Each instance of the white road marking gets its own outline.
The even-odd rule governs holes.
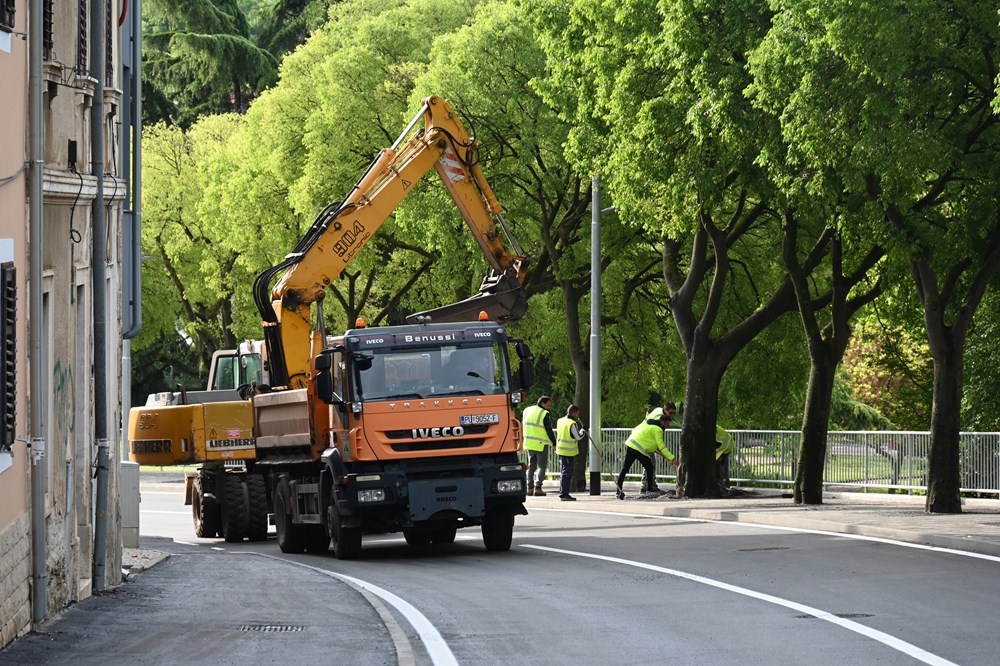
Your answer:
[[[758,528],[768,530],[822,535],[877,543],[985,560],[1000,563],[1000,557],[991,555],[949,548],[895,540],[887,538],[813,529],[771,525],[746,521],[720,520],[690,517],[654,515],[649,514],[569,509],[535,508],[531,511],[550,512],[577,513],[594,515],[611,516],[615,515],[636,518],[647,518],[656,520],[676,522],[710,523],[721,525]]]
[[[323,575],[342,580],[360,589],[371,593],[393,606],[410,624],[416,630],[432,661],[435,666],[457,666],[458,662],[447,643],[431,622],[417,609],[408,602],[389,591],[361,579],[298,562],[260,553],[249,553],[309,569]]]
[[[549,552],[610,562],[649,570],[688,580],[788,608],[797,612],[810,615],[877,641],[924,663],[936,666],[956,666],[954,663],[893,636],[847,619],[841,618],[832,613],[786,599],[744,588],[694,574],[636,561],[601,555],[528,544],[518,544],[518,547],[529,548]]]

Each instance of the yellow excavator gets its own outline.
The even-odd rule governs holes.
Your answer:
[[[129,431],[131,459],[145,465],[204,463],[197,474],[190,474],[186,492],[199,537],[224,536],[227,541],[264,539],[269,519],[277,526],[279,546],[287,552],[327,550],[332,539],[337,557],[357,557],[363,533],[402,531],[410,543],[449,542],[459,527],[481,525],[488,550],[509,549],[514,515],[524,512],[524,467],[517,458],[522,436],[514,412],[532,378],[527,345],[509,337],[505,326],[525,314],[527,299],[522,288],[528,263],[503,220],[502,209],[478,166],[476,145],[447,101],[434,96],[423,99],[422,107],[392,146],[382,151],[344,200],[328,206],[285,260],[257,276],[253,295],[264,322],[264,348],[249,341],[231,355],[220,354],[215,363],[229,363],[244,380],[237,395],[233,390],[160,394],[130,414]],[[405,326],[351,329],[339,335],[326,335],[321,304],[326,290],[414,187],[432,168],[436,170],[492,268],[475,297],[411,316]],[[508,342],[515,347],[520,369],[515,377]]]

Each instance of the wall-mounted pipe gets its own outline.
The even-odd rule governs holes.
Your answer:
[[[109,498],[109,460],[107,378],[107,349],[108,339],[106,321],[106,265],[107,257],[104,194],[104,150],[105,2],[90,2],[90,31],[91,75],[95,81],[90,128],[92,173],[96,180],[96,190],[91,209],[92,231],[92,246],[91,265],[93,296],[94,342],[94,406],[95,440],[97,444],[96,502],[95,511],[93,566],[93,585],[96,592],[106,589],[107,545]]]
[[[42,279],[44,254],[43,243],[44,151],[42,83],[43,41],[43,0],[30,0],[29,12],[29,154],[30,172],[29,195],[29,289],[30,363],[31,493],[32,595],[32,618],[34,623],[41,623],[47,617],[47,534],[45,512],[45,496],[47,488],[46,429],[43,398],[47,390],[44,368],[42,318],[43,302]]]

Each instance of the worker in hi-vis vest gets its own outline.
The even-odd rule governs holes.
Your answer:
[[[572,477],[574,465],[580,453],[579,441],[586,435],[586,431],[579,422],[579,408],[572,404],[568,407],[566,415],[557,421],[556,432],[556,451],[559,456],[560,466],[560,501],[574,501],[577,499],[570,495]]]
[[[522,418],[524,429],[524,446],[528,453],[527,482],[527,495],[542,496],[546,495],[542,488],[547,472],[549,447],[555,447],[556,442],[550,410],[552,405],[551,397],[544,395],[537,400],[536,404],[528,407],[523,411]]]
[[[662,414],[667,417],[667,429],[671,426],[673,418],[677,415],[677,406],[673,401],[667,401],[662,408]],[[655,491],[657,487],[654,474],[651,483],[645,469],[644,468],[641,485],[641,493],[647,493],[652,489]],[[661,412],[659,407],[649,413],[646,417],[647,420],[651,419],[658,418]],[[653,467],[656,468],[656,462],[653,458]],[[666,436],[666,428],[664,428],[664,436]]]
[[[655,468],[652,458],[654,452],[660,454],[672,464],[677,465],[674,455],[666,446],[663,431],[669,423],[669,419],[660,407],[649,414],[648,418],[634,428],[626,442],[626,453],[622,469],[617,479],[617,498],[623,500],[625,496],[623,490],[624,481],[635,461],[639,461],[654,485],[647,490],[650,492],[658,492],[655,482]]]

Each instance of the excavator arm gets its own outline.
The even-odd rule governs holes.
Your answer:
[[[516,321],[524,314],[527,300],[522,288],[527,263],[505,223],[502,208],[478,166],[475,140],[471,139],[453,109],[439,96],[426,97],[420,110],[391,147],[381,151],[346,199],[326,207],[294,250],[281,263],[261,273],[255,281],[254,296],[263,321],[273,387],[304,387],[309,372],[312,341],[311,304],[321,303],[326,291],[418,182],[432,169],[436,169],[492,269],[473,298],[410,316],[411,321],[464,321],[485,310],[490,318],[502,322]],[[500,235],[501,230],[514,253],[508,251]],[[268,289],[275,276],[278,282]]]

